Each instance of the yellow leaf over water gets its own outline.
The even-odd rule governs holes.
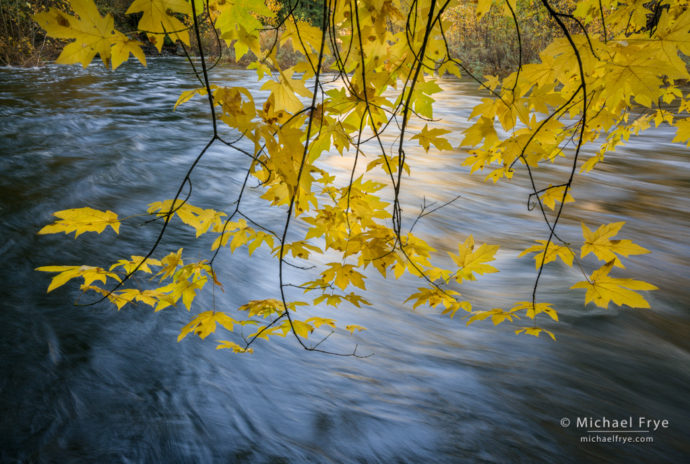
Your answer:
[[[540,328],[536,327],[529,327],[525,328],[519,329],[515,331],[515,334],[519,334],[523,333],[527,335],[531,335],[537,337],[543,332],[547,334],[555,341],[556,339],[555,335],[552,332],[545,329]]]
[[[620,306],[624,305],[635,308],[649,308],[650,306],[643,296],[632,290],[656,290],[657,287],[646,282],[627,278],[613,278],[608,275],[614,264],[613,260],[592,273],[588,281],[582,281],[575,284],[570,288],[582,288],[587,290],[585,301],[586,304],[592,302],[598,306],[604,308],[608,308],[609,303],[612,302]]]
[[[99,281],[105,284],[108,277],[120,281],[120,277],[116,274],[99,267],[81,265],[83,266],[44,266],[36,268],[36,270],[46,272],[59,272],[52,280],[47,290],[49,292],[63,285],[73,278],[80,277],[84,279],[84,286],[89,286],[95,281]]]
[[[629,240],[611,240],[612,237],[618,234],[625,222],[618,222],[600,226],[597,230],[593,232],[583,223],[581,224],[585,241],[581,249],[581,257],[583,258],[591,252],[601,260],[608,262],[612,260],[615,266],[623,268],[624,266],[617,255],[625,256],[650,253],[648,250],[636,244]]]
[[[452,147],[448,140],[440,136],[450,133],[452,131],[438,128],[428,129],[428,124],[425,125],[421,132],[411,137],[412,140],[416,139],[420,142],[418,143],[428,152],[432,143],[438,150],[452,150]]]
[[[359,325],[354,324],[350,324],[345,326],[345,329],[351,333],[352,335],[354,332],[355,331],[361,331],[368,330],[364,327]]]
[[[236,343],[230,341],[224,340],[220,340],[218,346],[217,344],[216,349],[230,349],[236,353],[253,353],[253,348],[246,348],[246,349],[242,347]]]
[[[459,251],[457,255],[448,253],[459,269],[453,278],[462,284],[463,279],[472,280],[476,280],[475,274],[498,273],[498,269],[485,263],[495,260],[494,254],[499,250],[499,245],[494,245],[482,244],[476,251],[474,240],[471,234],[463,243],[458,246]]]
[[[555,203],[563,201],[565,186],[553,187],[549,185],[548,189],[544,192],[541,198],[543,204],[553,210],[555,209]],[[568,192],[565,197],[565,203],[570,203],[575,201],[572,195]]]
[[[534,256],[535,262],[535,266],[538,270],[539,267],[555,260],[560,257],[563,262],[570,266],[573,264],[574,253],[566,246],[559,246],[552,242],[548,242],[548,251],[544,252],[547,245],[547,240],[535,240],[542,245],[535,245],[521,252],[519,256],[520,257],[532,252],[539,252]]]
[[[82,208],[70,209],[56,212],[52,214],[60,219],[54,223],[43,227],[37,234],[46,234],[59,233],[63,232],[67,234],[75,231],[75,238],[85,232],[93,232],[102,233],[108,225],[118,234],[120,225],[117,214],[111,211],[102,211],[86,207]]]
[[[192,332],[203,339],[205,338],[216,330],[216,323],[220,324],[228,330],[232,331],[234,326],[235,320],[224,313],[216,311],[206,311],[198,315],[182,328],[177,340],[180,341],[185,338],[188,334]]]

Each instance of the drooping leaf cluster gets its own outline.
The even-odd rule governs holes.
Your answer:
[[[585,301],[607,309],[610,303],[639,308],[650,307],[642,292],[656,288],[647,282],[609,275],[623,267],[622,258],[649,252],[629,240],[617,238],[623,224],[584,225],[580,248],[557,233],[564,205],[577,200],[571,189],[574,177],[596,168],[612,150],[651,125],[669,124],[678,128],[674,141],[690,144],[690,124],[681,116],[690,103],[679,84],[690,78],[684,56],[690,54],[690,13],[687,0],[655,2],[664,8],[651,10],[648,1],[580,0],[570,10],[558,10],[547,0],[540,2],[560,31],[537,63],[522,64],[506,78],[473,76],[459,59],[449,53],[445,32],[450,25],[445,13],[458,2],[430,0],[326,0],[320,3],[318,24],[309,24],[289,10],[280,17],[262,1],[186,0],[134,0],[127,12],[141,14],[138,28],[160,49],[165,36],[189,47],[191,34],[198,36],[201,24],[214,28],[239,59],[251,51],[256,58],[251,64],[269,97],[259,102],[245,87],[229,86],[215,79],[200,47],[201,66],[195,65],[200,87],[181,94],[176,105],[198,103],[208,105],[214,132],[169,200],[152,202],[148,211],[160,224],[159,237],[145,255],[122,258],[107,268],[84,266],[49,266],[38,269],[55,273],[49,292],[76,277],[84,278],[82,289],[101,295],[119,307],[140,302],[158,311],[181,303],[190,311],[195,297],[209,286],[223,289],[212,263],[222,249],[234,254],[246,246],[249,256],[262,246],[273,255],[278,283],[274,292],[255,298],[228,314],[214,307],[202,309],[182,330],[179,340],[193,333],[204,339],[220,327],[235,334],[235,341],[220,340],[217,347],[245,353],[256,340],[292,334],[305,349],[322,352],[321,343],[340,327],[332,317],[306,317],[300,307],[316,307],[327,316],[343,302],[359,307],[368,305],[365,292],[373,275],[398,278],[407,273],[418,278],[421,286],[407,298],[414,308],[425,304],[451,316],[462,313],[469,323],[490,318],[494,324],[528,320],[514,332],[536,336],[554,333],[536,325],[536,320],[558,321],[557,307],[537,299],[541,276],[555,260],[579,268],[583,277],[568,286],[586,290]],[[406,158],[414,145],[428,151],[468,150],[465,165],[494,182],[507,181],[519,174],[531,179],[530,201],[545,231],[522,255],[534,253],[537,274],[529,290],[509,308],[475,308],[459,291],[462,284],[499,271],[492,263],[500,252],[499,245],[479,242],[469,230],[455,252],[444,256],[413,231],[415,224],[444,205],[421,211],[406,230],[400,196],[414,178]],[[145,65],[140,43],[113,29],[112,18],[101,16],[91,0],[72,0],[73,16],[54,9],[35,18],[53,36],[72,39],[58,61],[88,65],[97,53],[113,70],[132,54]],[[244,182],[225,212],[204,208],[183,192],[191,190],[195,166],[212,145],[223,145],[245,165]],[[445,129],[434,127],[434,94],[440,92],[439,75],[472,76],[488,93],[474,109],[460,146],[453,146]],[[178,224],[215,237],[207,260],[190,261],[183,250],[154,258],[168,228]],[[103,231],[109,224],[116,233],[121,222],[114,213],[81,208],[54,213],[60,219],[39,233]],[[479,0],[473,13],[481,16],[491,10],[514,21],[517,51],[522,47],[516,0]],[[279,228],[271,227],[245,205],[250,194],[284,214]],[[538,185],[533,172],[561,157],[571,166],[564,179],[552,178],[548,185]],[[277,48],[288,43],[304,57],[296,65],[281,68]],[[349,167],[344,177],[328,170],[327,159],[340,158]],[[219,134],[219,123],[234,129],[238,139],[229,142]],[[595,156],[582,160],[582,147],[587,143],[599,145]],[[271,23],[272,44],[263,48],[260,36]],[[252,334],[240,337],[236,327],[253,326]],[[146,284],[134,283],[133,275],[150,275]],[[243,138],[254,148],[247,152],[236,143]],[[348,324],[342,329],[351,333],[365,328]],[[303,275],[302,282],[287,281],[289,275]],[[650,30],[649,16],[658,13],[658,19]]]

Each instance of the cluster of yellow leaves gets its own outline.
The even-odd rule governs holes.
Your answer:
[[[585,304],[592,302],[598,306],[607,308],[610,301],[620,306],[625,305],[636,308],[650,308],[649,304],[644,297],[632,290],[654,290],[658,287],[648,283],[631,279],[613,278],[608,275],[613,266],[624,267],[619,257],[649,253],[649,251],[627,239],[611,239],[618,234],[625,222],[618,222],[602,225],[593,232],[583,223],[583,243],[581,247],[580,258],[584,258],[591,253],[606,264],[591,273],[586,280],[575,284],[571,288],[586,288]],[[568,245],[560,245],[542,240],[537,240],[540,244],[531,247],[523,251],[520,256],[534,252],[538,252],[534,257],[537,268],[554,261],[560,257],[565,264],[572,267],[575,254]]]
[[[109,225],[117,234],[119,231],[120,223],[117,214],[111,211],[101,211],[88,207],[58,211],[52,214],[60,219],[51,224],[45,226],[37,233],[42,234],[50,234],[63,232],[67,234],[74,232],[75,238],[85,232],[93,232],[102,233]]]
[[[176,215],[186,224],[194,228],[196,232],[197,237],[207,232],[212,228],[216,230],[223,225],[222,217],[227,214],[211,209],[205,209],[199,208],[181,200],[176,200],[174,207],[172,199],[163,201],[151,203],[147,211],[150,214],[155,214],[162,217]]]
[[[544,313],[551,317],[554,321],[558,321],[558,316],[556,311],[552,308],[550,303],[539,303],[533,304],[532,302],[524,301],[518,303],[507,311],[500,308],[495,308],[491,310],[473,312],[471,317],[467,320],[467,325],[479,320],[491,319],[494,325],[507,321],[511,322],[515,319],[520,320],[520,311],[524,311],[523,315],[530,319],[534,319],[539,313]],[[557,339],[551,331],[534,326],[532,327],[526,327],[515,330],[516,335],[522,333],[538,337],[541,332],[548,334],[553,340]]]
[[[625,256],[648,253],[648,251],[629,240],[611,240],[622,228],[624,221],[600,226],[594,233],[582,223],[584,241],[581,247],[580,259],[592,253],[601,260],[607,261],[604,265],[587,276],[587,280],[575,283],[571,289],[586,288],[585,304],[592,303],[606,309],[610,302],[635,308],[649,308],[650,306],[643,296],[633,290],[656,290],[656,286],[645,282],[626,278],[615,278],[608,275],[614,265],[623,267],[618,255]],[[518,303],[508,310],[497,308],[481,311],[473,311],[466,324],[490,318],[495,325],[520,319],[521,314],[532,320],[541,312],[547,315],[554,321],[558,321],[558,314],[550,303],[536,303],[525,301]],[[534,253],[535,264],[537,269],[560,258],[567,266],[572,266],[576,256],[568,244],[558,245],[552,241],[536,240],[539,244],[524,250],[519,256]],[[545,329],[534,326],[517,329],[515,333],[537,336],[544,331],[555,340],[554,334]]]
[[[197,290],[201,290],[208,281],[209,275],[215,280],[213,271],[208,264],[203,261],[192,263],[185,265],[180,261],[179,265],[172,276],[172,282],[162,287],[158,288],[158,291],[167,295],[167,301],[161,300],[156,309],[159,310],[169,306],[168,302],[172,301],[173,306],[181,299],[188,311],[191,310],[191,306],[192,302],[196,296]]]
[[[441,304],[444,308],[441,314],[448,314],[452,319],[459,308],[469,312],[473,309],[469,301],[457,301],[456,296],[460,296],[460,293],[452,290],[443,290],[437,287],[428,288],[420,287],[417,292],[411,295],[404,301],[416,300],[413,304],[413,309],[425,303],[434,309]]]
[[[133,0],[126,14],[141,14],[138,27],[160,51],[165,37],[188,46],[193,13],[210,22],[238,59],[251,51],[257,59],[248,67],[256,72],[267,97],[259,106],[245,87],[228,87],[214,83],[181,93],[174,107],[209,93],[219,119],[254,145],[249,172],[259,182],[262,199],[271,206],[285,207],[306,226],[302,237],[281,240],[245,215],[202,208],[178,199],[150,203],[148,213],[169,222],[175,216],[197,236],[216,233],[211,250],[227,247],[233,252],[246,245],[249,255],[262,245],[269,247],[280,266],[292,259],[309,260],[313,254],[330,256],[311,280],[297,286],[312,294],[311,306],[337,307],[345,302],[358,307],[371,304],[349,287],[365,290],[369,264],[383,277],[410,274],[426,282],[407,298],[415,308],[425,304],[452,317],[462,308],[469,323],[490,319],[495,325],[544,314],[556,322],[559,316],[550,303],[521,301],[509,309],[475,310],[453,287],[499,270],[492,265],[500,246],[476,243],[471,234],[448,256],[453,266],[447,269],[433,263],[435,249],[419,236],[401,231],[398,191],[410,173],[402,144],[414,141],[427,152],[453,150],[447,129],[432,127],[434,96],[442,90],[437,81],[444,72],[460,76],[458,63],[449,58],[443,32],[450,25],[440,12],[441,2],[389,0],[340,1],[332,4],[329,32],[290,16],[273,33],[276,46],[262,49],[260,32],[275,23],[277,9],[260,0],[235,1]],[[473,147],[464,163],[473,172],[489,168],[488,180],[511,179],[520,165],[536,168],[565,154],[564,146],[583,129],[583,142],[602,143],[598,152],[579,167],[586,172],[604,160],[604,155],[654,123],[676,125],[676,141],[690,143],[690,123],[664,108],[677,104],[681,112],[690,109],[690,95],[684,97],[679,83],[690,78],[682,56],[690,54],[690,11],[687,0],[665,1],[656,28],[647,31],[648,2],[609,0],[579,0],[573,13],[587,27],[603,15],[607,21],[586,37],[579,29],[572,39],[580,51],[574,52],[567,38],[556,39],[541,55],[541,62],[530,64],[502,79],[487,75],[485,84],[493,93],[474,108],[460,148]],[[119,309],[130,303],[144,303],[157,311],[182,303],[187,309],[209,281],[222,288],[208,261],[184,262],[181,249],[157,259],[134,256],[116,261],[109,269],[86,266],[46,266],[38,270],[58,273],[49,284],[48,292],[77,277],[85,279],[81,288],[105,296]],[[609,277],[612,267],[623,267],[620,258],[648,252],[629,240],[615,240],[623,222],[605,225],[593,232],[583,224],[584,243],[578,257],[569,244],[542,239],[519,255],[534,254],[537,269],[559,259],[569,266],[591,254],[606,263],[571,287],[586,289],[585,300],[606,308],[609,302],[634,307],[650,307],[645,298],[634,290],[653,290],[655,286],[637,280]],[[52,37],[75,40],[66,46],[57,62],[88,64],[97,54],[115,69],[132,54],[146,64],[139,43],[114,29],[112,16],[101,16],[92,0],[71,0],[72,15],[53,8],[35,18]],[[334,319],[315,316],[302,321],[291,316],[304,302],[280,298],[252,300],[238,308],[237,319],[216,310],[199,313],[181,330],[179,341],[191,333],[206,339],[219,325],[232,332],[236,326],[259,325],[249,340],[294,334],[305,339],[320,328],[337,329]],[[118,233],[120,222],[115,212],[81,208],[54,213],[60,220],[41,229],[40,234],[103,232],[109,224]],[[574,200],[568,183],[535,190],[539,202],[553,211]],[[321,49],[343,80],[331,88],[312,87]],[[322,168],[326,157],[353,155],[355,160],[347,183]],[[473,13],[480,18],[493,8],[509,18],[520,4],[516,1],[477,0]],[[121,282],[133,274],[148,274],[147,284],[109,291],[93,283]],[[289,47],[302,58],[285,69],[278,57],[279,47]],[[402,125],[397,152],[385,148],[382,138]],[[244,352],[252,351],[245,345],[222,339],[216,348]],[[588,118],[579,125],[565,122],[582,118],[583,91],[587,90]],[[516,333],[538,336],[551,331],[534,326],[517,329]],[[371,171],[391,181],[391,186],[369,179]],[[316,91],[323,92],[313,108],[307,102]],[[350,333],[366,329],[351,323],[343,328]],[[644,107],[646,114],[631,113],[632,105]],[[410,116],[425,122],[407,125]],[[580,82],[580,61],[586,85]]]
[[[604,159],[604,154],[649,126],[650,114],[630,112],[634,104],[651,111],[657,125],[663,121],[677,127],[676,142],[690,141],[690,126],[683,117],[675,117],[668,111],[662,111],[660,105],[679,104],[679,112],[686,108],[688,96],[683,97],[681,84],[690,78],[687,67],[681,56],[690,53],[690,11],[687,0],[664,1],[656,11],[650,10],[656,3],[612,0],[579,0],[572,14],[585,24],[600,22],[600,17],[605,17],[605,27],[591,28],[587,36],[579,30],[572,38],[578,49],[586,84],[589,117],[586,122],[584,142],[606,139],[598,153],[580,166],[586,172]],[[486,98],[473,110],[472,117],[480,117],[465,133],[464,146],[480,146],[467,161],[474,171],[493,163],[509,168],[520,153],[520,162],[535,166],[542,161],[550,161],[561,154],[560,145],[574,135],[579,128],[566,126],[558,120],[563,117],[574,118],[582,114],[581,96],[570,105],[564,105],[570,97],[581,93],[578,57],[566,37],[556,40],[540,54],[541,62],[525,65],[521,71],[510,74],[500,82],[492,76],[485,82],[488,88],[494,89],[499,98]],[[481,16],[491,7],[492,1],[483,0],[477,3],[477,13]],[[510,131],[510,136],[502,139],[498,137],[494,126],[496,121],[504,131]],[[543,201],[549,206],[558,198],[554,191]],[[649,19],[657,14],[659,22],[649,31]],[[518,120],[526,127],[516,128]]]
[[[272,248],[274,244],[274,237],[269,233],[260,230],[256,230],[248,225],[246,220],[242,218],[237,221],[229,221],[225,219],[226,213],[211,209],[203,209],[177,199],[174,208],[172,199],[149,204],[148,213],[163,217],[176,215],[185,224],[193,228],[197,237],[210,231],[218,234],[212,245],[212,250],[229,245],[232,252],[246,244],[250,256],[262,243]]]

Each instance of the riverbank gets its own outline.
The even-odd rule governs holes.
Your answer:
[[[445,12],[445,18],[450,25],[445,32],[449,50],[453,58],[461,60],[467,68],[477,75],[489,74],[504,75],[515,69],[519,63],[514,26],[508,19],[492,10],[481,19],[477,19],[473,3],[462,3]],[[69,12],[68,2],[64,0],[32,0],[23,2],[18,0],[3,0],[0,10],[0,65],[25,66],[38,66],[44,63],[54,61],[69,41],[47,38],[44,31],[32,20],[34,15],[53,6]],[[553,37],[548,22],[543,21],[538,11],[519,7],[518,16],[523,26],[522,63],[536,61],[539,53]],[[214,31],[207,27],[201,30],[201,43],[207,56],[214,59],[220,56],[223,62],[246,67],[252,60],[253,54],[236,61],[233,48],[218,38]],[[129,0],[96,1],[100,14],[111,14],[118,31],[136,30],[137,16],[125,14]],[[148,56],[186,55],[181,45],[166,40],[162,53],[158,53],[142,33],[137,39],[146,45],[144,52]],[[290,66],[297,63],[301,57],[286,43],[279,47],[277,55],[280,65]],[[263,50],[273,45],[275,32],[267,30],[261,32],[260,42]],[[196,38],[192,35],[192,43],[186,52],[194,54],[197,49]]]

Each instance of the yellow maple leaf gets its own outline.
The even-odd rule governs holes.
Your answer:
[[[245,348],[233,342],[225,340],[220,340],[218,346],[217,344],[216,349],[232,349],[236,353],[254,353],[252,348]]]
[[[613,278],[608,275],[614,264],[613,259],[599,269],[592,273],[588,281],[582,281],[575,284],[570,288],[582,288],[587,290],[585,301],[586,304],[592,302],[598,306],[603,308],[607,308],[610,301],[620,306],[624,305],[635,308],[649,308],[650,306],[643,296],[632,290],[656,290],[657,287],[646,282],[627,278]]]
[[[276,299],[265,299],[261,300],[251,300],[246,304],[239,307],[238,310],[243,311],[248,311],[249,317],[257,315],[266,318],[272,315],[282,313],[285,311],[285,307],[281,301]]]
[[[486,150],[499,142],[498,134],[495,129],[493,117],[487,117],[483,115],[470,127],[464,130],[465,137],[461,143],[462,146],[474,146],[484,141],[483,146]]]
[[[261,231],[257,231],[250,240],[252,241],[248,246],[248,252],[250,257],[256,249],[263,243],[264,243],[271,248],[273,248],[274,244],[273,236],[268,233]]]
[[[240,38],[249,36],[256,37],[256,46],[250,47],[256,56],[260,56],[260,49],[258,45],[258,32],[263,26],[262,22],[257,18],[261,15],[265,20],[275,17],[275,13],[271,9],[266,6],[264,0],[248,0],[238,1],[212,0],[209,4],[214,21],[214,25],[229,46],[231,41],[239,36]],[[238,60],[246,53],[239,50],[236,42],[235,46],[236,52],[235,59]],[[292,21],[285,21],[286,25],[292,24]],[[248,46],[244,38],[245,46]]]
[[[675,124],[676,130],[676,135],[672,141],[672,142],[677,143],[687,143],[688,146],[690,146],[690,118],[676,120]]]
[[[107,226],[112,227],[115,232],[119,234],[119,228],[120,224],[117,214],[111,211],[102,211],[87,207],[64,210],[53,213],[53,215],[61,219],[54,223],[44,226],[37,234],[50,234],[63,232],[67,234],[75,231],[75,238],[85,232],[95,232],[100,233],[104,231]]]
[[[484,75],[485,80],[484,85],[485,86],[491,90],[495,90],[500,84],[500,80],[498,76],[494,75]]]
[[[368,330],[364,327],[359,325],[354,324],[350,324],[345,326],[345,329],[351,333],[352,334],[353,334],[355,330],[360,331]]]
[[[202,88],[198,88],[187,90],[182,92],[178,98],[178,99],[174,105],[173,110],[175,110],[180,105],[185,103],[195,96],[198,95],[202,96],[207,95],[208,91],[207,88],[203,87]],[[213,90],[219,88],[215,85],[210,85],[210,88]],[[160,201],[156,203],[161,203]],[[152,206],[153,204],[149,205]]]
[[[488,13],[491,8],[491,7],[494,2],[494,0],[478,0],[476,3],[476,8],[475,12],[478,17],[478,19],[481,19],[484,15]]]
[[[535,240],[542,245],[535,245],[525,250],[517,256],[520,257],[532,252],[540,252],[534,256],[535,262],[535,266],[538,270],[540,266],[556,260],[559,256],[568,266],[572,266],[573,262],[574,254],[567,246],[559,246],[552,242],[549,242],[548,247],[548,251],[545,250],[547,242],[546,240]]]
[[[286,321],[282,323],[283,328],[288,330],[292,329],[298,336],[304,338],[308,338],[309,334],[315,329],[309,323],[294,319],[291,321]]]
[[[46,272],[59,272],[52,280],[47,290],[49,292],[63,285],[73,278],[81,277],[85,280],[83,286],[89,287],[95,281],[106,283],[107,277],[120,281],[120,277],[116,274],[99,267],[81,265],[83,266],[44,266],[36,268],[36,270]]]
[[[293,72],[289,71],[280,72],[280,81],[268,80],[262,85],[261,89],[271,91],[271,96],[268,100],[272,99],[276,110],[283,110],[294,114],[303,108],[302,102],[297,98],[296,93],[305,97],[311,97],[311,92],[305,86],[304,81],[300,80],[292,79]]]
[[[149,290],[141,291],[137,289],[126,289],[113,292],[109,292],[95,287],[89,287],[89,289],[98,291],[100,293],[108,297],[108,299],[116,305],[118,310],[127,304],[138,301],[142,302],[150,306],[155,307],[159,300],[160,295],[155,290]]]
[[[439,150],[452,150],[452,146],[446,139],[439,136],[450,133],[452,131],[438,128],[428,129],[428,124],[425,125],[421,132],[411,137],[411,140],[418,139],[421,146],[428,152],[431,144],[432,144]]]
[[[556,338],[552,332],[545,329],[540,328],[536,327],[527,327],[525,328],[517,329],[514,334],[519,334],[523,333],[527,335],[531,335],[537,337],[539,336],[541,332],[548,334],[555,342]]]
[[[334,329],[336,328],[336,322],[334,319],[317,317],[313,317],[308,319],[304,322],[309,323],[313,323],[314,327],[318,328],[323,325],[326,325]]]
[[[230,331],[233,331],[234,324],[238,322],[224,313],[215,311],[206,311],[198,315],[182,328],[177,340],[178,342],[185,338],[192,331],[202,339],[215,332],[217,323],[221,325]]]
[[[112,70],[117,69],[120,65],[128,60],[130,53],[139,60],[142,65],[147,66],[146,59],[144,52],[141,47],[142,43],[138,41],[127,38],[125,35],[116,31],[112,40],[111,54]]]
[[[208,280],[208,276],[201,275],[200,271],[190,273],[189,270],[196,265],[192,263],[175,272],[173,282],[165,286],[158,289],[161,293],[168,293],[174,304],[181,298],[187,310],[191,310],[191,304],[196,296],[196,291],[202,289]]]
[[[648,250],[634,243],[630,240],[610,240],[610,238],[616,235],[626,222],[617,222],[600,226],[597,230],[593,232],[583,223],[581,224],[585,241],[581,248],[581,257],[583,258],[591,252],[597,256],[600,260],[607,262],[613,260],[615,266],[625,268],[617,255],[625,256],[650,253]]]
[[[418,292],[411,295],[405,300],[405,303],[411,300],[416,300],[413,304],[413,309],[414,309],[423,304],[427,304],[431,307],[434,308],[441,304],[443,304],[446,309],[451,307],[456,302],[454,295],[460,296],[461,294],[458,292],[450,290],[440,290],[439,288],[433,287],[429,288],[421,287]]]
[[[209,209],[204,209],[190,204],[178,198],[173,205],[173,200],[158,201],[150,203],[147,212],[160,217],[164,217],[170,214],[175,214],[186,224],[194,228],[196,232],[196,238],[212,229],[216,230],[222,226],[223,218],[226,214],[217,210]]]
[[[365,305],[369,306],[372,304],[367,299],[353,292],[351,292],[346,295],[345,294],[345,299],[353,305],[359,308],[361,308],[360,304],[361,305]]]
[[[472,312],[472,304],[468,301],[461,301],[459,302],[457,301],[448,307],[442,310],[441,314],[448,314],[451,319],[453,318],[456,312],[460,309],[462,309],[468,313]]]
[[[541,198],[543,204],[553,210],[555,209],[555,202],[562,202],[565,186],[553,187],[550,184],[547,190],[543,194]],[[575,201],[571,194],[568,192],[565,198],[565,203],[569,203]]]
[[[475,252],[474,236],[470,235],[463,244],[458,245],[459,254],[455,255],[449,252],[451,258],[459,268],[454,277],[461,284],[463,279],[472,280],[477,280],[473,273],[480,274],[492,273],[499,272],[497,268],[484,263],[495,260],[494,254],[499,250],[499,245],[494,245],[482,244]]]
[[[174,274],[178,266],[182,266],[184,264],[181,255],[184,248],[179,248],[177,252],[170,253],[160,261],[162,268],[156,275],[162,275],[160,280],[164,280],[165,278],[170,277]]]
[[[122,266],[127,274],[131,273],[139,266],[140,271],[148,273],[152,273],[152,271],[148,265],[161,266],[161,262],[159,260],[151,258],[146,259],[144,263],[141,264],[144,259],[144,256],[136,256],[132,255],[130,260],[123,259],[119,260],[114,264],[110,268],[111,271],[116,268]]]
[[[640,53],[641,49],[632,46],[628,47],[621,46],[617,49],[613,59],[602,64],[604,68],[601,72],[601,85],[605,88],[610,89],[610,96],[606,104],[613,106],[619,103],[629,104],[632,97],[641,105],[648,108],[663,95],[664,79],[659,71],[662,64],[658,59]]]
[[[341,295],[324,293],[313,300],[314,306],[326,300],[326,304],[330,306],[337,307],[341,303],[343,298]]]
[[[534,319],[539,313],[545,313],[550,316],[553,320],[558,321],[558,316],[556,311],[551,307],[551,303],[538,303],[534,304],[530,301],[522,301],[524,302],[519,302],[512,308],[511,308],[510,312],[515,312],[525,310],[527,318]]]
[[[280,44],[283,45],[288,42],[292,42],[292,48],[300,52],[306,56],[312,52],[310,51],[318,52],[321,42],[322,31],[318,27],[312,26],[308,21],[299,20],[292,22],[286,22],[284,31],[280,38]]]
[[[491,310],[482,311],[478,311],[471,313],[473,314],[468,320],[466,324],[469,325],[474,322],[478,320],[484,320],[490,317],[494,325],[497,325],[507,320],[512,322],[513,318],[519,319],[518,315],[511,311],[505,311],[500,308],[495,308]]]
[[[365,290],[364,275],[355,270],[355,266],[347,264],[343,265],[339,263],[328,263],[329,268],[325,271],[321,273],[322,277],[325,282],[329,282],[333,281],[335,285],[343,290],[350,284]]]
[[[134,0],[125,13],[130,14],[141,12],[142,14],[138,24],[138,29],[147,33],[151,41],[160,53],[164,42],[164,37],[166,34],[170,36],[175,40],[179,40],[189,47],[189,36],[186,25],[174,16],[179,14],[187,16],[191,15],[192,10],[190,4],[184,0]]]
[[[285,244],[283,248],[283,257],[287,257],[290,253],[294,258],[308,259],[312,252],[317,253],[322,253],[322,250],[318,247],[310,244],[303,240]],[[273,250],[274,257],[279,255],[281,247],[278,244]]]
[[[98,53],[106,64],[110,60],[111,46],[110,38],[114,29],[114,24],[112,16],[101,16],[92,0],[70,0],[71,7],[77,16],[72,16],[53,8],[46,12],[38,13],[34,18],[46,31],[51,37],[66,39],[75,39],[75,41],[67,45],[62,51],[56,62],[62,64],[81,63],[85,68]]]

